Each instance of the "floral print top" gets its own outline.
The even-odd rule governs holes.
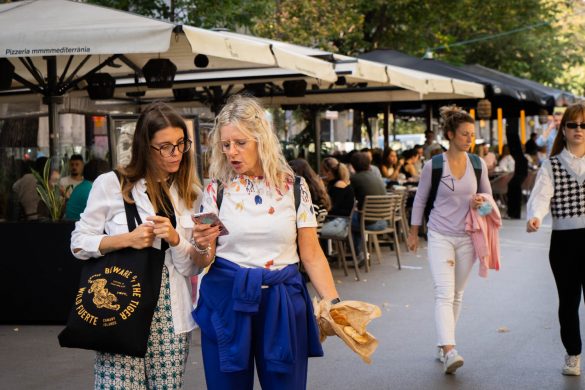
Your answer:
[[[286,183],[286,187],[282,192],[267,185],[266,180],[261,176],[256,177],[240,175],[231,179],[224,187],[223,197],[219,217],[230,233],[218,238],[216,255],[244,267],[259,267],[276,270],[299,261],[297,250],[297,228],[318,227],[313,209],[310,193],[305,180],[301,177],[301,199],[298,211],[295,209],[294,184],[292,180]],[[200,211],[218,213],[217,202],[217,180],[212,180],[205,188]]]

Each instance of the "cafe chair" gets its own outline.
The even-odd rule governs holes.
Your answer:
[[[360,213],[360,229],[362,237],[362,249],[365,261],[366,272],[369,272],[370,266],[370,258],[368,245],[368,241],[371,239],[378,261],[381,265],[381,258],[380,243],[378,237],[386,235],[394,245],[398,268],[401,269],[400,256],[400,250],[395,221],[395,217],[401,206],[402,198],[400,195],[390,194],[385,195],[369,195],[365,197],[363,207]],[[381,230],[372,230],[367,227],[378,221],[386,221],[386,227]]]
[[[351,231],[351,223],[353,215],[356,209],[355,204],[349,216],[344,216],[328,215],[328,220],[338,218],[342,218],[346,223],[346,227],[343,236],[327,236],[323,231],[319,231],[319,239],[331,240],[333,248],[336,253],[339,265],[343,268],[345,276],[348,276],[347,256],[346,247],[346,243],[349,249],[354,268],[356,280],[359,281],[360,277],[358,263],[359,263],[356,255],[355,248]]]

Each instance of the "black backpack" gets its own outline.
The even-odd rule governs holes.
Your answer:
[[[439,184],[442,177],[443,165],[443,153],[433,156],[431,161],[432,165],[432,172],[431,187],[424,211],[424,217],[428,220],[430,213],[434,206]],[[477,191],[479,191],[480,182],[482,173],[482,167],[480,158],[477,154],[466,153],[469,157],[473,167],[477,183]]]

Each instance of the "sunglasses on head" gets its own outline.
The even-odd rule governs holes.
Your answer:
[[[565,126],[566,126],[566,128],[574,130],[575,129],[580,128],[581,130],[585,130],[585,122],[567,122]]]

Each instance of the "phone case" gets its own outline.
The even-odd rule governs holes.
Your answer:
[[[195,222],[202,224],[208,224],[212,226],[217,226],[218,224],[220,228],[220,232],[219,236],[223,236],[229,234],[229,232],[225,226],[218,217],[216,213],[204,213],[200,214],[194,214],[192,217]]]

